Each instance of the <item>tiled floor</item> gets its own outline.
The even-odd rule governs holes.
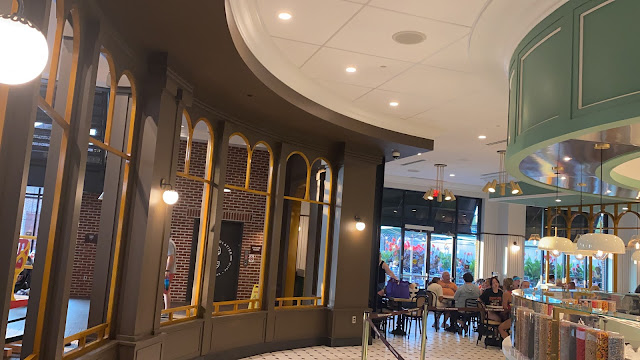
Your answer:
[[[436,332],[432,325],[431,317],[428,325],[426,358],[430,360],[440,360],[461,359],[504,360],[505,358],[500,349],[491,346],[486,350],[482,344],[476,345],[477,334],[470,338],[442,331]],[[247,358],[248,359],[286,360],[301,359],[319,359],[323,360],[346,359],[361,359],[361,346],[343,347],[335,347],[317,346],[312,347],[268,353]],[[391,344],[406,360],[419,359],[420,353],[420,336],[414,336],[416,328],[414,327],[408,336],[396,336],[388,334],[387,338]],[[378,338],[369,346],[368,359],[396,359]]]

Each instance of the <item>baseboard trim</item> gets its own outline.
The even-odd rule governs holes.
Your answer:
[[[329,338],[328,345],[329,346],[333,347],[352,346],[361,346],[362,342],[362,338],[358,337],[359,338]]]

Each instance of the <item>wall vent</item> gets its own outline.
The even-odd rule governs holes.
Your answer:
[[[401,166],[406,166],[418,163],[424,162],[427,160],[422,159],[420,160],[418,160],[405,163],[401,164]]]

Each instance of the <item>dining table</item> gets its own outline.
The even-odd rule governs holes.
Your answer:
[[[404,327],[403,314],[397,316],[396,323],[396,328],[389,333],[396,335],[404,336],[406,333]],[[402,305],[405,303],[416,303],[416,298],[404,298],[388,297],[388,299],[394,302],[397,311],[402,311]]]

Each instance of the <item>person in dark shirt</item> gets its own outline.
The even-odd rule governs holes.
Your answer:
[[[484,291],[480,297],[479,300],[486,305],[498,307],[502,308],[503,304],[503,292],[500,288],[500,283],[497,277],[492,277],[490,280],[491,287]],[[499,311],[487,311],[487,315],[489,319],[497,321],[502,322],[503,320],[500,315],[502,309]]]

